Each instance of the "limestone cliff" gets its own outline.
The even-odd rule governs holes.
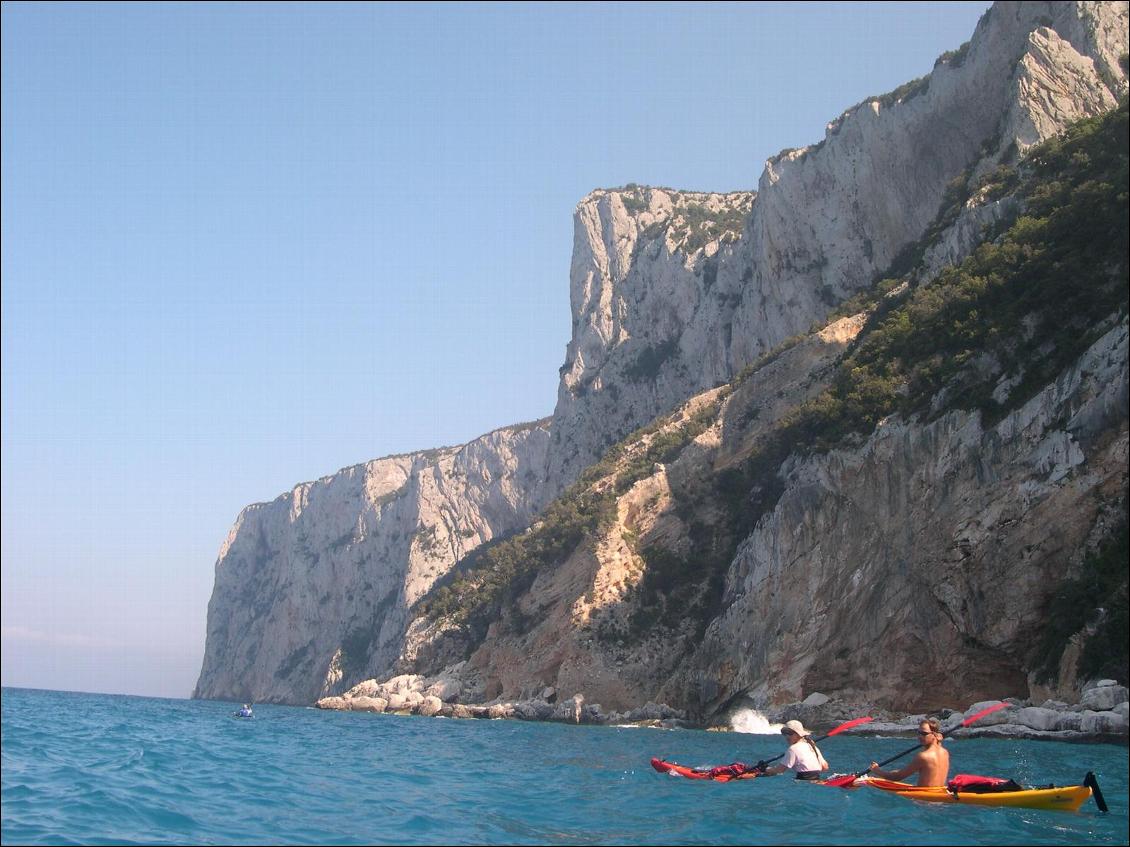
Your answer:
[[[768,162],[756,191],[710,194],[635,186],[593,192],[576,207],[570,287],[573,325],[552,420],[497,431],[465,446],[374,460],[243,511],[218,557],[204,663],[194,696],[307,703],[366,679],[410,671],[437,672],[473,652],[460,680],[469,697],[518,696],[548,684],[623,709],[657,697],[708,713],[736,696],[779,698],[815,684],[861,692],[869,665],[829,659],[829,634],[857,621],[849,612],[773,632],[742,629],[743,618],[796,618],[774,577],[804,559],[807,590],[842,593],[843,567],[862,558],[873,564],[850,578],[849,607],[858,614],[894,615],[889,630],[859,630],[892,643],[882,654],[892,669],[914,639],[935,639],[943,617],[991,652],[1013,650],[1032,621],[984,623],[1002,610],[984,599],[996,577],[952,564],[955,526],[969,527],[967,566],[988,560],[1002,537],[1047,553],[1053,542],[1013,527],[1028,520],[1044,524],[1065,550],[1083,541],[1099,511],[1086,498],[1118,478],[1117,421],[1102,419],[1108,453],[1093,452],[1068,475],[1050,481],[1034,469],[1054,444],[1070,453],[1080,442],[1056,420],[1009,418],[984,428],[959,412],[929,423],[900,419],[849,450],[789,463],[784,479],[750,495],[764,523],[729,524],[716,488],[719,475],[743,463],[773,424],[825,389],[865,316],[826,322],[836,307],[886,274],[918,283],[969,254],[993,228],[1016,217],[1022,202],[1010,192],[977,187],[998,168],[1076,119],[1110,110],[1128,87],[1118,58],[1127,48],[1127,3],[998,3],[983,17],[969,43],[939,58],[931,75],[844,111],[817,145],[781,153]],[[557,568],[545,569],[479,640],[423,616],[414,604],[482,544],[521,531],[611,445],[658,417],[648,433],[623,445],[604,488],[615,493],[615,519]],[[868,483],[890,508],[900,501],[924,520],[904,537],[840,498],[863,504]],[[646,633],[650,606],[640,596],[680,594],[694,612],[672,629]],[[933,607],[905,613],[905,591],[926,568]],[[1099,386],[1082,365],[1059,416]],[[835,524],[843,554],[812,564],[824,530]],[[958,479],[984,486],[964,505],[944,499]],[[993,510],[1009,501],[1002,478],[1030,496],[1005,517]],[[934,654],[940,674],[974,649],[962,641],[964,652]],[[947,472],[925,478],[921,462]]]
[[[559,566],[543,568],[458,670],[479,699],[523,700],[547,688],[622,712],[648,701],[666,702],[702,717],[716,716],[737,700],[762,705],[800,700],[814,691],[831,692],[842,699],[913,711],[996,697],[1028,696],[1030,656],[1041,630],[1043,602],[1092,541],[1125,514],[1127,486],[1128,323],[1120,320],[1054,381],[996,424],[985,426],[980,412],[950,411],[934,420],[889,418],[859,445],[787,458],[776,503],[722,561],[712,564],[708,529],[727,520],[716,481],[803,403],[826,388],[835,362],[863,325],[859,317],[839,320],[758,369],[730,393],[716,389],[695,398],[663,422],[655,433],[633,442],[592,486],[608,490],[652,439],[677,430],[703,409],[712,423],[682,447],[676,461],[655,466],[615,499],[615,517]],[[422,661],[415,668],[425,674],[441,673],[442,661]],[[721,589],[716,607],[707,603],[715,576]],[[756,487],[741,507],[756,507]],[[422,635],[435,640],[443,625]]]
[[[573,332],[563,364],[554,421],[561,434],[552,436],[547,475],[551,488],[563,489],[610,444],[703,388],[729,381],[734,372],[728,338],[734,306],[741,300],[742,280],[729,274],[719,277],[719,269],[733,264],[735,248],[755,199],[755,193],[703,194],[631,186],[621,190],[593,192],[579,204],[574,217],[574,244],[570,280]]]
[[[958,217],[986,202],[1006,211],[1000,233],[957,266],[926,274],[926,253],[894,286],[878,284],[859,312],[781,347],[727,385],[704,393],[621,442],[548,509],[527,539],[481,561],[426,607],[429,627],[414,627],[407,649],[419,674],[455,673],[451,660],[468,655],[458,674],[479,697],[524,701],[540,690],[576,695],[619,713],[652,699],[709,719],[738,701],[767,705],[798,701],[816,690],[889,708],[918,711],[1004,696],[1043,697],[1042,674],[1058,662],[1063,695],[1078,698],[1078,675],[1063,673],[1067,641],[1099,639],[1098,666],[1122,654],[1110,672],[1125,679],[1125,562],[1106,553],[1125,531],[1128,477],[1127,211],[1127,107],[1123,105],[1035,151],[1014,170],[996,170]],[[544,542],[570,538],[568,550]]]
[[[1071,121],[1111,109],[1127,84],[1117,60],[1126,50],[1126,3],[997,3],[984,15],[968,44],[939,58],[930,75],[854,106],[829,123],[822,142],[783,152],[766,163],[756,194],[696,195],[637,187],[592,193],[577,206],[571,281],[574,328],[558,394],[547,475],[553,489],[565,487],[610,444],[699,391],[721,384],[778,343],[821,322],[839,302],[867,287],[931,227],[950,182],[967,175],[974,178],[1055,133]],[[692,217],[717,220],[713,228],[689,229]],[[750,213],[740,222],[735,214],[747,208]]]
[[[205,659],[194,697],[301,703],[343,690],[359,680],[388,673],[401,652],[410,606],[458,560],[483,542],[526,526],[540,503],[540,475],[548,442],[548,421],[495,431],[464,446],[382,458],[294,488],[270,503],[249,506],[241,513],[219,553],[215,585],[209,606]]]
[[[995,426],[983,426],[980,413],[952,412],[928,423],[891,419],[860,446],[793,461],[778,505],[742,543],[727,578],[725,610],[712,624],[684,675],[667,689],[673,700],[690,700],[710,712],[738,691],[759,702],[799,700],[812,691],[835,691],[840,697],[916,710],[952,705],[955,691],[968,701],[1028,694],[1028,660],[1040,630],[1043,601],[1088,543],[1090,534],[1107,528],[1125,508],[1127,461],[1127,326],[1124,320],[1098,340],[1072,368]]]

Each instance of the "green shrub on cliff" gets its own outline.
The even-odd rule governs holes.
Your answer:
[[[472,644],[480,643],[490,624],[531,585],[541,569],[561,564],[584,539],[598,534],[615,517],[615,500],[610,490],[574,488],[550,504],[535,525],[524,533],[483,545],[463,560],[420,601],[416,609],[434,620],[445,619],[450,623],[466,629]]]
[[[434,621],[443,620],[463,630],[470,651],[482,641],[490,624],[506,609],[521,629],[533,623],[520,613],[515,602],[530,587],[539,573],[562,564],[586,539],[599,537],[616,518],[616,496],[628,490],[634,483],[652,473],[656,463],[670,460],[712,423],[727,391],[721,390],[715,400],[684,416],[670,415],[642,429],[608,451],[602,461],[585,470],[580,479],[548,507],[528,531],[484,544],[463,559],[418,602],[416,610]]]
[[[997,242],[981,244],[962,264],[944,269],[935,281],[912,290],[905,299],[869,323],[838,370],[830,391],[802,407],[783,427],[782,437],[794,447],[830,447],[851,434],[867,434],[888,414],[939,413],[952,408],[978,408],[997,416],[1023,403],[1094,342],[1108,315],[1126,312],[1128,231],[1127,111],[1125,105],[1109,115],[1075,124],[1063,135],[1034,150],[1025,164],[1029,172],[1021,188],[1027,211]],[[991,399],[992,388],[1008,374],[1021,380],[1001,403]],[[981,358],[987,367],[972,367]]]

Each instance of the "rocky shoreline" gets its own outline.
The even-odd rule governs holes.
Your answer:
[[[649,703],[628,711],[604,711],[600,704],[586,702],[582,692],[560,700],[554,688],[545,688],[537,696],[517,701],[470,703],[459,702],[464,692],[459,679],[443,676],[430,679],[409,673],[381,682],[366,680],[339,696],[321,698],[315,706],[330,710],[473,719],[511,719],[597,725],[639,725],[724,731],[736,729],[742,714],[756,714],[766,731],[787,720],[798,719],[817,733],[866,714],[874,719],[847,732],[860,735],[913,735],[925,714],[899,715],[863,704],[836,701],[821,693],[810,694],[804,701],[776,706],[743,705],[732,711],[726,723],[709,725],[690,720],[685,712],[663,704]],[[975,725],[948,733],[957,738],[985,737],[1128,744],[1128,689],[1113,680],[1097,680],[1084,685],[1077,704],[1048,699],[1038,704],[1019,698],[1005,698],[1009,706],[980,719]],[[952,726],[999,700],[973,704],[964,712],[944,708],[937,713],[944,727]]]

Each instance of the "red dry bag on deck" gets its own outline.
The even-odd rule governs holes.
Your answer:
[[[1023,790],[1021,786],[1011,779],[990,777],[968,774],[958,774],[948,781],[947,789],[954,793],[991,793]]]
[[[729,765],[722,765],[713,767],[709,769],[709,774],[712,779],[718,779],[719,777],[738,778],[748,773],[755,771],[755,767],[741,762],[735,762]]]

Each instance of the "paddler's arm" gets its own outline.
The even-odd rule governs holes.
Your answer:
[[[900,781],[913,774],[918,772],[922,766],[920,759],[917,755],[907,766],[895,771],[886,771],[880,768],[876,762],[872,762],[869,772],[870,775],[885,779],[896,781]]]

